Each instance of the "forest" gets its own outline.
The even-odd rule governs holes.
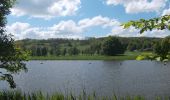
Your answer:
[[[154,47],[156,44],[157,43],[162,40],[162,38],[158,38],[142,37],[118,37],[108,36],[110,37],[94,38],[90,38],[82,40],[76,39],[78,40],[70,39],[59,39],[61,38],[43,40],[29,39],[19,40],[15,42],[16,46],[23,49],[24,50],[29,50],[31,56],[63,56],[82,55],[86,55],[90,56],[97,55],[103,55],[112,56],[122,54],[126,51],[137,51],[141,52],[148,51],[154,51]],[[108,45],[108,49],[107,47]]]

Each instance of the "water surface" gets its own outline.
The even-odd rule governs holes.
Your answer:
[[[61,91],[65,93],[69,91],[73,91],[74,93],[78,93],[84,89],[85,89],[87,93],[91,93],[95,91],[99,95],[112,95],[114,91],[114,93],[121,95],[139,95],[137,94],[148,96],[163,95],[170,95],[170,62],[165,65],[163,63],[152,61],[132,61],[134,60],[128,61],[74,61],[61,61],[31,61],[27,62],[28,72],[26,73],[23,72],[13,76],[17,84],[17,89],[27,92],[31,92],[41,90],[45,92],[51,93],[57,91]],[[8,89],[8,85],[4,82],[0,82],[0,88]]]

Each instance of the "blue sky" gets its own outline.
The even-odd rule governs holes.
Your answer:
[[[124,29],[119,25],[130,20],[137,20],[141,18],[149,19],[154,17],[158,17],[166,14],[170,14],[170,0],[18,0],[15,6],[11,9],[11,13],[8,17],[8,21],[7,30],[8,32],[13,34],[15,39],[19,39],[30,38],[37,39],[60,38],[78,38],[82,39],[86,37],[102,37],[112,35],[114,36],[133,37],[145,36],[150,37],[164,37],[170,35],[170,33],[167,29],[162,31],[158,30],[148,31],[141,35],[139,34],[139,30],[137,30],[132,27],[129,29]]]

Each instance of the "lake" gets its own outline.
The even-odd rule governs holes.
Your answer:
[[[126,61],[78,61],[71,61],[62,60],[58,61],[31,61],[27,62],[28,73],[22,72],[13,76],[17,85],[17,89],[27,92],[30,92],[42,90],[44,92],[52,93],[57,91],[67,93],[68,91],[72,91],[76,94],[82,92],[83,88],[87,93],[93,93],[94,91],[99,95],[111,95],[114,93],[120,95],[137,95],[152,96],[163,95],[161,96],[170,95],[170,62],[165,65],[163,63],[154,61],[136,61],[132,60]],[[5,82],[0,82],[1,89],[8,89],[8,84]]]

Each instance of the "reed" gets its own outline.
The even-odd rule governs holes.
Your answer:
[[[109,97],[110,96],[97,96],[95,92],[93,94],[89,95],[85,94],[87,93],[82,93],[79,95],[78,96],[74,95],[71,92],[69,95],[65,95],[61,93],[57,92],[53,94],[49,95],[50,94],[43,94],[42,92],[30,93],[23,93],[19,91],[1,91],[0,94],[0,100],[145,100],[147,99],[143,96],[127,96],[123,97],[117,96],[114,94],[113,95]],[[153,99],[154,100],[170,100],[170,97],[161,97],[158,96]]]

